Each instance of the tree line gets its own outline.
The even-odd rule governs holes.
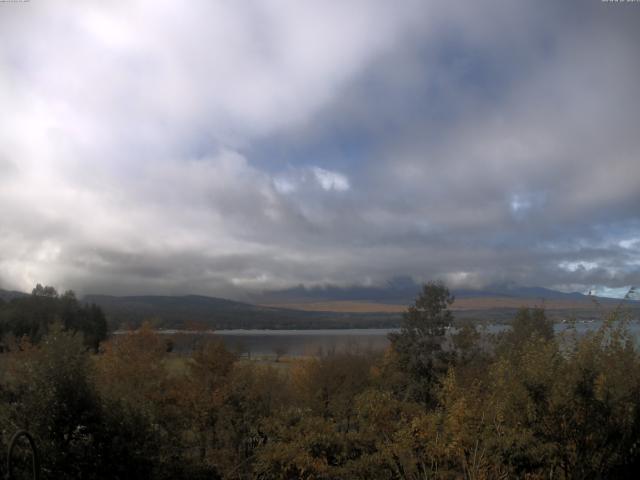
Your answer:
[[[100,343],[107,338],[107,322],[103,310],[95,304],[84,304],[79,301],[73,291],[69,290],[60,295],[54,287],[37,284],[30,295],[19,296],[6,302],[0,299],[0,336],[4,340],[0,349],[8,349],[7,341],[27,340],[32,344],[36,344],[48,333],[50,328],[54,323],[59,322],[65,331],[78,332],[82,337],[85,345],[97,352]]]
[[[31,431],[42,454],[42,478],[126,479],[225,478],[248,479],[475,479],[518,478],[541,479],[634,478],[640,466],[640,355],[621,308],[610,313],[598,329],[580,336],[572,327],[562,335],[554,334],[553,324],[541,309],[520,309],[509,331],[490,337],[469,324],[453,332],[450,305],[454,301],[445,285],[430,282],[404,314],[401,331],[390,336],[390,346],[383,354],[346,352],[269,364],[240,360],[218,340],[202,341],[189,356],[167,352],[166,342],[148,325],[101,342],[96,354],[90,327],[86,332],[61,314],[36,336],[30,329],[15,339],[13,346],[0,356],[0,442],[5,443],[16,428]]]

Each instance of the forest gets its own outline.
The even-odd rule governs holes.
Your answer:
[[[215,338],[199,342],[190,354],[173,352],[170,343],[147,323],[123,334],[107,336],[105,317],[99,307],[79,303],[71,291],[61,295],[50,287],[37,286],[31,296],[0,303],[0,321],[3,337],[0,361],[0,452],[6,452],[13,433],[26,429],[35,441],[40,461],[40,479],[503,479],[512,478],[553,479],[634,478],[640,466],[640,356],[637,339],[630,335],[624,305],[606,313],[600,328],[580,336],[571,326],[562,334],[554,334],[553,324],[542,309],[520,309],[508,331],[494,335],[483,333],[472,324],[451,330],[453,297],[442,283],[427,283],[403,315],[401,331],[390,335],[390,347],[384,352],[333,352],[313,357],[284,358],[277,362],[261,362],[239,358]],[[12,478],[26,478],[32,452],[21,443],[14,452],[17,466]]]

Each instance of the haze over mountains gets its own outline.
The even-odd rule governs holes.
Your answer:
[[[312,328],[361,328],[394,327],[399,325],[401,313],[412,303],[419,291],[420,285],[411,279],[397,278],[382,286],[358,286],[342,287],[329,285],[309,288],[302,286],[247,295],[247,301],[243,302],[200,295],[148,295],[116,296],[93,294],[82,297],[83,301],[100,305],[107,315],[112,329],[138,325],[148,319],[159,328],[204,329],[267,328],[305,329]],[[576,292],[566,293],[541,287],[523,287],[505,285],[479,290],[462,289],[453,291],[456,300],[452,307],[457,319],[496,322],[509,321],[519,307],[543,306],[553,318],[560,319],[572,315],[584,319],[595,318],[605,310],[619,304],[619,299],[592,297]],[[14,291],[0,290],[0,298],[6,301],[28,294]],[[634,309],[640,309],[640,302],[632,300],[627,304]]]
[[[27,295],[26,293],[12,290],[6,290],[0,289],[0,299],[4,301],[9,301],[14,298],[18,298],[22,296]]]
[[[391,280],[384,286],[356,286],[342,287],[330,285],[318,287],[306,287],[302,285],[293,288],[278,290],[265,291],[260,294],[249,296],[254,303],[267,303],[309,301],[361,301],[407,305],[413,301],[419,292],[421,285],[409,278],[400,277]],[[566,293],[542,287],[521,287],[513,285],[495,285],[482,289],[454,289],[453,293],[458,299],[465,298],[476,298],[499,297],[548,300],[586,300],[587,296],[578,292]]]

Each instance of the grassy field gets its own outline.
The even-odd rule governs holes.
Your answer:
[[[545,300],[530,298],[493,297],[481,297],[477,298],[457,298],[451,308],[455,311],[477,310],[516,309],[523,307],[542,307],[555,310],[592,310],[595,306],[592,300],[587,298],[583,300]],[[371,302],[345,301],[327,301],[325,302],[305,302],[285,303],[262,305],[266,307],[284,308],[307,311],[324,312],[359,313],[400,313],[405,311],[408,306],[402,305]]]

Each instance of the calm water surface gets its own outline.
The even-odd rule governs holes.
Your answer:
[[[360,352],[385,350],[389,343],[387,336],[389,333],[399,331],[399,329],[332,329],[310,330],[237,330],[220,330],[208,332],[195,332],[175,330],[164,330],[162,334],[172,334],[176,342],[176,346],[182,350],[190,348],[197,340],[210,335],[214,335],[222,339],[229,350],[258,355],[273,355],[277,353],[296,356],[309,355],[317,355],[325,353],[345,351]],[[579,334],[594,330],[600,327],[603,322],[597,321],[589,322],[576,322],[576,329]],[[494,334],[511,328],[505,325],[489,325],[483,328],[484,332],[488,334]],[[628,324],[629,331],[640,340],[640,324],[637,320]],[[568,324],[556,324],[554,328],[558,334],[568,329]]]

